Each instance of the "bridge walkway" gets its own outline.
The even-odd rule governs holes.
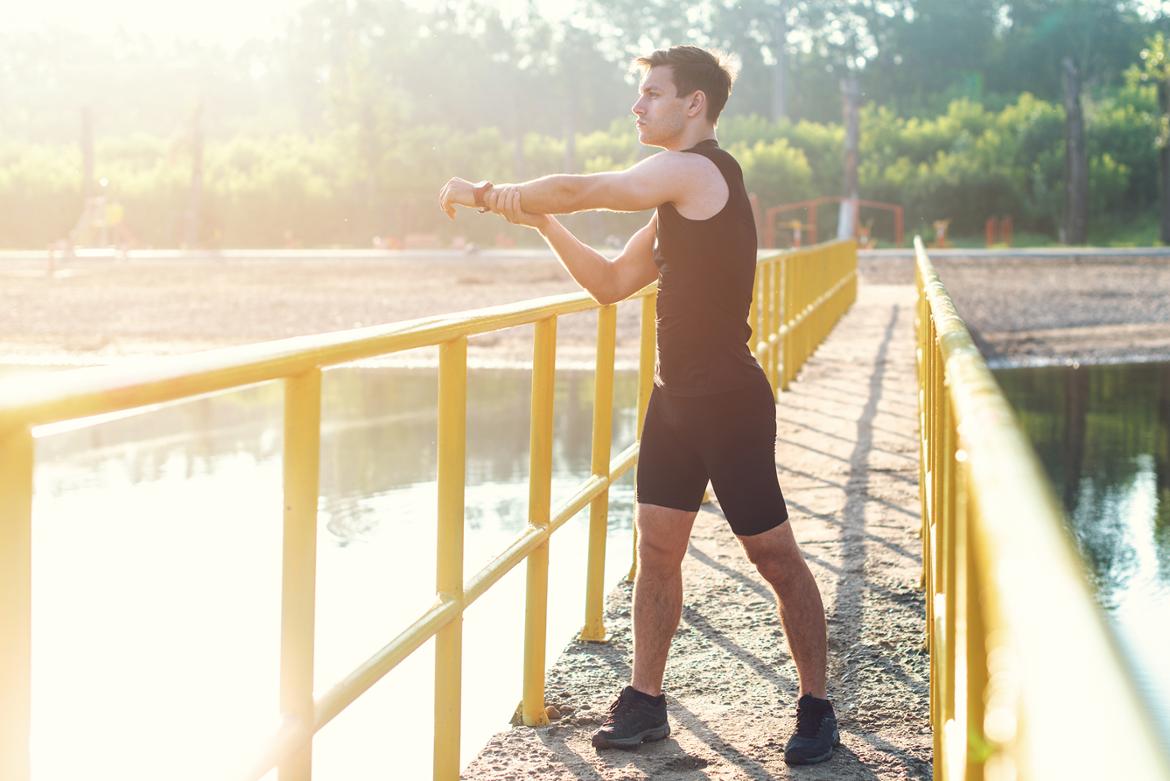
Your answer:
[[[816,767],[788,768],[782,761],[783,744],[794,727],[796,676],[769,590],[745,558],[714,502],[702,507],[684,565],[685,594],[682,621],[672,648],[666,679],[672,736],[634,752],[596,752],[588,742],[615,694],[630,676],[630,585],[623,583],[609,595],[605,617],[609,644],[569,643],[548,675],[545,700],[560,714],[547,728],[516,727],[495,736],[462,774],[467,779],[714,779],[922,779],[931,778],[931,735],[928,722],[928,655],[923,649],[924,609],[919,583],[921,568],[913,286],[862,286],[856,303],[778,401],[777,468],[798,537],[823,594],[829,621],[829,689],[840,719],[843,745],[831,761]]]

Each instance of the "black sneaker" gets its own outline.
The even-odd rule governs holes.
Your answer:
[[[790,765],[814,764],[826,761],[832,756],[834,747],[841,744],[834,710],[830,702],[807,694],[800,698],[797,707],[797,728],[795,733],[789,740],[785,748],[785,762]]]
[[[596,748],[618,748],[629,749],[636,748],[646,741],[664,740],[670,733],[664,694],[654,698],[627,685],[608,709],[608,714],[601,727],[592,737],[592,745]]]

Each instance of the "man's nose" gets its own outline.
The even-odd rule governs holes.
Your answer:
[[[634,114],[639,116],[644,113],[644,109],[642,106],[642,101],[639,99],[632,107],[631,109]]]

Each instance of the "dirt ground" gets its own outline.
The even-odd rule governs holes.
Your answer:
[[[933,261],[977,344],[992,366],[1170,360],[1170,258],[1163,255],[1156,257],[1120,258],[1026,258],[1022,257],[978,258],[953,257]],[[913,262],[908,259],[881,258],[861,261],[862,278],[868,282],[913,283]]]
[[[112,363],[144,356],[182,352],[390,322],[577,291],[575,284],[551,256],[441,253],[431,257],[347,257],[295,260],[77,260],[58,265],[51,278],[43,261],[0,259],[0,364],[71,364]],[[1170,358],[1170,258],[1113,259],[957,258],[935,261],[957,305],[992,364]],[[473,339],[471,361],[523,361],[530,355],[531,328]],[[564,318],[558,328],[562,362],[591,363],[595,320],[590,314]],[[859,267],[863,284],[912,284],[913,261],[903,258],[863,258]],[[626,303],[619,307],[619,358],[635,362],[640,308]]]

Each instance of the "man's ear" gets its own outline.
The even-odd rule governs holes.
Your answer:
[[[687,109],[688,116],[697,116],[705,112],[706,94],[700,90],[696,90],[691,96]]]

